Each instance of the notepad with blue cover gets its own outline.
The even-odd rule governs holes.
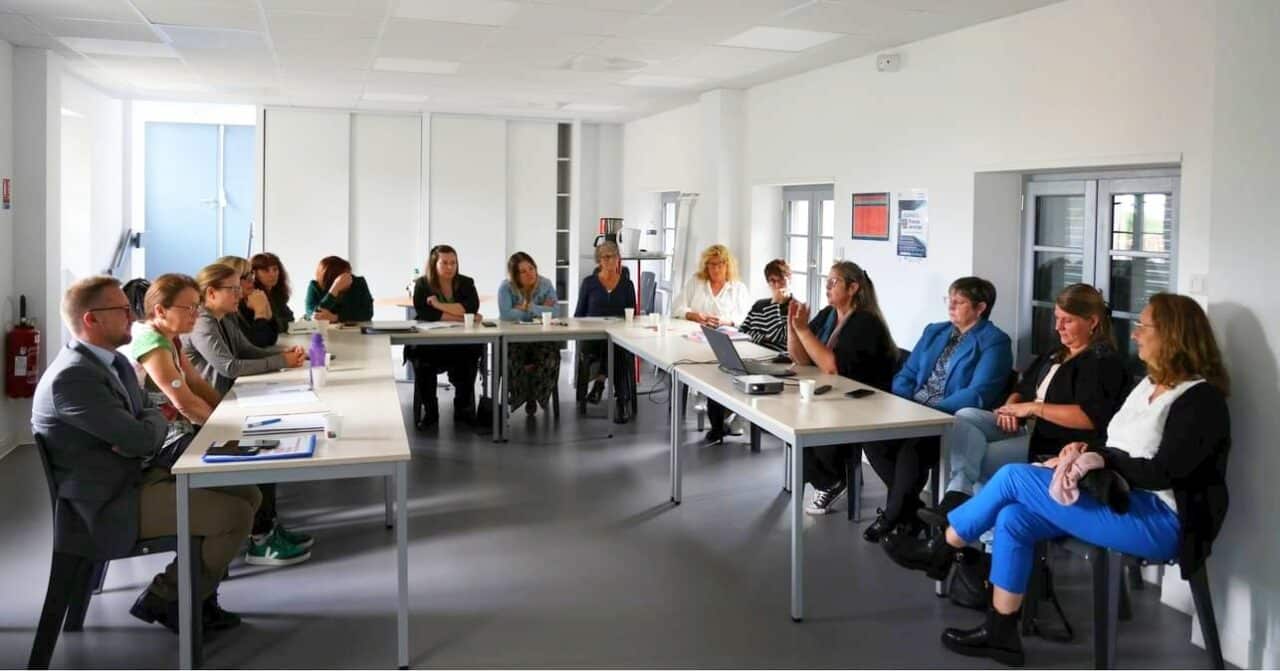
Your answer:
[[[314,455],[317,441],[317,434],[282,437],[278,446],[274,448],[260,450],[254,454],[242,455],[213,455],[207,454],[202,455],[202,461],[207,463],[248,462],[293,459],[308,458]]]

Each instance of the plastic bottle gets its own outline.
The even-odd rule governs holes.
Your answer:
[[[309,370],[312,388],[321,388],[325,385],[327,374],[327,352],[323,334],[313,332],[309,352],[310,365]]]

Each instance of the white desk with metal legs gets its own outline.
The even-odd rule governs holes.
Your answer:
[[[950,415],[881,391],[861,399],[847,398],[844,392],[867,386],[837,375],[825,375],[813,366],[797,367],[797,378],[788,378],[783,393],[775,395],[746,395],[733,388],[730,376],[713,365],[690,365],[675,367],[673,398],[686,386],[700,392],[790,445],[788,477],[791,495],[791,618],[796,621],[803,619],[803,503],[804,493],[803,450],[813,447],[905,438],[941,435],[952,422]],[[672,431],[672,500],[678,503],[682,494],[679,454],[681,431]],[[831,384],[830,391],[809,401],[801,401],[795,381],[799,379],[814,379],[818,385]],[[672,425],[677,428],[684,421],[680,403],[672,403]]]
[[[500,335],[498,366],[502,371],[501,384],[495,387],[495,411],[501,419],[497,425],[502,433],[502,441],[506,441],[509,428],[508,385],[507,371],[510,345],[516,343],[545,342],[566,342],[572,340],[608,340],[610,329],[622,323],[622,319],[587,318],[562,320],[547,326],[539,324],[522,324],[514,322],[499,322],[498,330]],[[612,396],[608,407],[609,428],[608,438],[613,436],[612,430],[616,401]],[[605,374],[607,378],[612,377],[613,363],[613,349],[609,347]]]
[[[190,492],[192,488],[381,476],[387,481],[387,526],[392,526],[391,488],[394,480],[398,594],[397,617],[397,660],[399,668],[408,668],[408,593],[407,466],[410,450],[393,377],[389,337],[331,330],[326,338],[329,350],[336,355],[324,387],[316,391],[320,403],[244,407],[229,393],[173,468],[177,486],[178,546],[180,635],[180,669],[193,668],[192,628],[188,626],[197,607],[190,580]],[[332,411],[342,416],[341,436],[335,440],[320,439],[313,457],[293,460],[207,464],[200,459],[210,442],[241,438],[243,421],[246,415]],[[305,381],[307,370],[295,369],[244,379],[246,383],[261,381]]]
[[[501,410],[497,390],[501,383],[503,367],[497,364],[500,346],[501,332],[500,327],[488,327],[476,323],[470,330],[460,323],[451,326],[422,330],[416,333],[394,334],[390,336],[389,345],[458,345],[477,344],[486,346],[491,348],[490,360],[496,363],[490,376],[490,396],[493,400],[492,419],[492,438],[494,442],[501,442],[505,439],[500,424]]]

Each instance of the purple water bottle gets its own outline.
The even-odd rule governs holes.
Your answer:
[[[309,353],[310,364],[309,369],[310,378],[312,387],[323,386],[324,382],[327,355],[324,339],[322,333],[313,333]],[[317,377],[319,377],[319,383],[317,386]],[[317,375],[317,369],[319,369],[319,375]]]

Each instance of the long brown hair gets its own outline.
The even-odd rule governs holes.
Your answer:
[[[1069,314],[1082,319],[1098,318],[1098,326],[1091,332],[1090,347],[1104,346],[1116,350],[1116,343],[1113,334],[1109,308],[1100,291],[1091,285],[1083,283],[1076,283],[1066,287],[1056,296],[1055,305]],[[1069,353],[1066,347],[1060,344],[1052,358],[1058,362],[1064,361]]]
[[[144,320],[151,320],[154,316],[156,307],[172,308],[177,297],[185,290],[191,289],[199,293],[200,288],[195,279],[185,274],[169,273],[158,277],[152,282],[145,295],[144,302],[144,313],[139,317]]]
[[[512,291],[523,296],[526,302],[532,301],[532,297],[537,287],[537,279],[533,286],[527,288],[520,286],[519,275],[519,265],[526,262],[530,264],[536,273],[537,269],[536,263],[530,255],[519,250],[510,256],[507,263],[508,278]]]
[[[352,272],[352,265],[346,260],[337,256],[327,256],[320,260],[316,272],[319,282],[321,291],[328,291],[337,277],[343,274]]]
[[[1160,345],[1155,361],[1145,361],[1148,375],[1155,384],[1171,387],[1181,382],[1199,377],[1216,387],[1225,395],[1229,394],[1229,376],[1223,364],[1221,354],[1209,321],[1201,306],[1194,299],[1181,295],[1161,292],[1152,296],[1148,304],[1151,310],[1154,326]]]
[[[287,303],[291,296],[291,290],[288,275],[278,256],[273,253],[263,252],[254,255],[250,260],[251,269],[255,274],[254,283],[257,288],[267,293],[269,297],[280,303]],[[269,290],[258,281],[256,274],[258,270],[265,270],[275,266],[278,270],[278,280],[275,286]]]
[[[437,262],[440,256],[446,254],[451,254],[457,257],[457,251],[449,245],[443,244],[433,246],[430,250],[427,264],[426,275],[429,287],[435,292],[439,293],[441,290],[438,273],[436,268]],[[459,273],[460,271],[460,262],[459,264]]]
[[[864,311],[873,315],[885,329],[889,351],[896,357],[898,353],[896,344],[893,339],[886,320],[879,305],[875,287],[868,274],[857,264],[851,261],[838,261],[831,266],[831,270],[837,273],[846,284],[858,284],[859,288],[853,297],[853,306],[854,310]]]

